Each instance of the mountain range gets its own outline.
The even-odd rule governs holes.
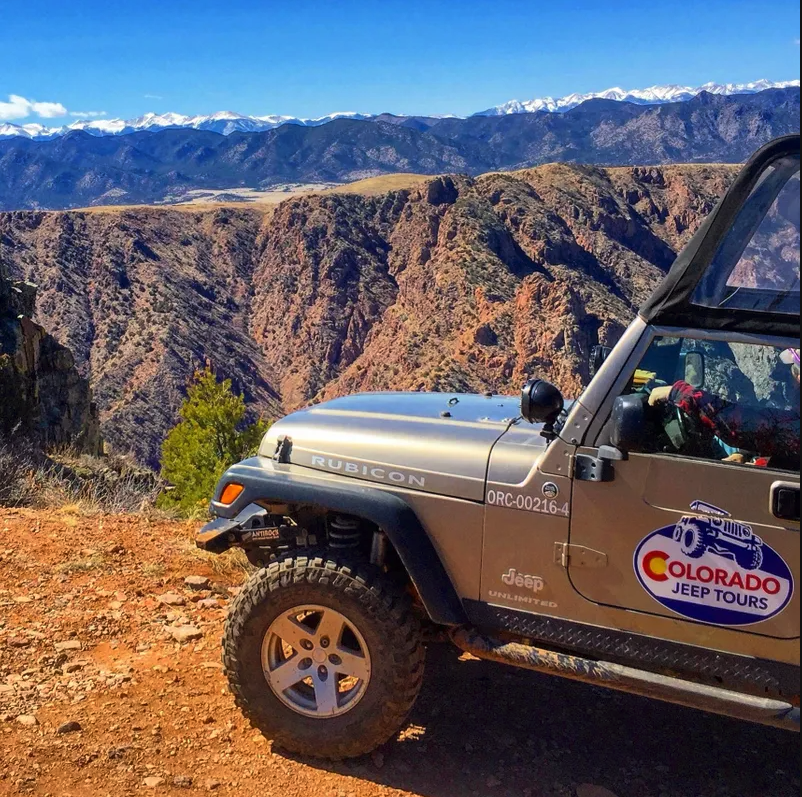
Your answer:
[[[227,135],[237,132],[263,132],[288,124],[310,127],[321,126],[337,119],[370,120],[397,114],[363,114],[351,112],[341,112],[314,119],[303,119],[282,115],[248,116],[227,110],[213,114],[189,116],[175,113],[148,113],[133,120],[111,119],[80,120],[64,126],[50,127],[36,123],[23,125],[0,124],[0,138],[21,137],[33,140],[48,140],[62,136],[74,131],[82,131],[97,136],[124,135],[137,132],[184,128],[209,131]],[[800,81],[778,81],[759,80],[748,83],[710,83],[697,87],[669,85],[630,90],[615,88],[593,93],[574,93],[558,99],[547,97],[522,102],[514,100],[475,114],[477,116],[498,116],[510,114],[539,112],[564,113],[589,100],[602,99],[648,105],[687,101],[704,92],[725,96],[757,93],[768,89],[800,87]],[[431,118],[461,118],[449,115]],[[406,119],[415,117],[401,116]]]
[[[625,90],[618,87],[595,93],[576,93],[557,99],[549,97],[522,102],[514,100],[487,110],[476,115],[494,116],[508,114],[529,113],[542,111],[556,113],[566,112],[589,100],[602,99],[645,105],[651,105],[687,101],[703,93],[727,96],[758,93],[770,89],[799,88],[800,80],[773,82],[764,79],[748,83],[729,83],[723,84],[710,82],[698,87],[681,86],[676,84],[652,87],[645,89]]]
[[[263,189],[289,183],[346,183],[374,176],[395,173],[441,174],[458,173],[470,175],[519,169],[551,162],[574,162],[605,165],[740,162],[773,137],[799,131],[800,89],[795,87],[728,96],[704,92],[690,100],[649,106],[603,99],[588,100],[564,113],[541,112],[471,117],[467,119],[381,116],[369,121],[338,119],[314,128],[287,124],[265,132],[221,134],[205,130],[175,129],[98,138],[80,130],[42,143],[18,137],[0,141],[0,210],[77,208],[95,205],[150,204],[174,201],[190,190]]]
[[[553,380],[571,397],[588,381],[588,356],[594,344],[612,345],[732,180],[738,167],[697,165],[606,168],[555,163],[515,173],[433,178],[414,187],[375,196],[333,194],[293,198],[278,206],[114,209],[92,211],[0,213],[0,265],[11,280],[31,280],[40,286],[36,320],[72,351],[82,375],[91,382],[105,438],[114,450],[134,453],[141,461],[156,465],[166,431],[175,423],[192,371],[210,361],[221,377],[231,377],[254,411],[271,417],[318,400],[364,390],[516,391],[529,374]]]

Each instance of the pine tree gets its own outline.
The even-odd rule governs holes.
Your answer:
[[[254,453],[270,425],[261,419],[251,424],[246,423],[247,410],[243,396],[233,393],[231,379],[219,383],[211,367],[194,375],[186,400],[180,411],[180,422],[169,434],[162,447],[162,476],[174,488],[163,494],[159,503],[164,508],[177,508],[184,514],[190,515],[200,513],[212,498],[216,484],[230,466]]]

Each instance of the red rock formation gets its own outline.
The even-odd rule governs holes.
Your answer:
[[[684,166],[606,169],[555,164],[512,174],[436,178],[418,188],[375,197],[337,194],[293,199],[270,211],[262,209],[171,210],[151,208],[98,213],[0,213],[0,257],[17,278],[29,277],[42,285],[38,318],[75,352],[78,364],[95,389],[106,436],[113,445],[154,463],[164,433],[173,422],[190,372],[209,359],[244,392],[254,409],[271,415],[344,393],[362,390],[494,390],[514,393],[527,376],[539,374],[557,382],[568,394],[576,394],[588,380],[587,359],[593,344],[614,342],[734,176],[734,166]]]

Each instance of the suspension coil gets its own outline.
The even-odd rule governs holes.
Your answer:
[[[337,516],[329,521],[329,543],[331,548],[341,550],[358,548],[360,540],[360,522],[358,519],[346,516]]]

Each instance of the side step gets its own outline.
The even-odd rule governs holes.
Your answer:
[[[479,658],[605,687],[738,719],[796,732],[800,732],[800,709],[784,702],[745,695],[723,689],[689,682],[607,662],[592,660],[513,642],[507,642],[483,635],[473,629],[459,628],[452,632],[452,639],[458,648]]]

